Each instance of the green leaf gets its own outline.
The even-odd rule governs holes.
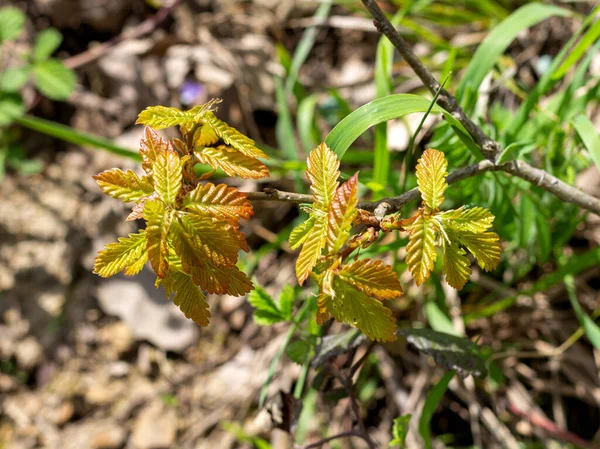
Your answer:
[[[464,249],[460,248],[456,242],[449,244],[444,240],[444,250],[442,262],[442,271],[446,278],[446,282],[454,288],[458,290],[461,290],[470,277],[472,272],[470,267],[471,263],[467,257]]]
[[[327,240],[327,224],[324,217],[319,217],[305,239],[300,253],[296,262],[296,274],[299,284],[302,285],[309,275],[321,255],[322,251],[325,247]]]
[[[591,46],[597,41],[600,36],[600,20],[597,19],[582,38],[572,50],[570,50],[568,55],[558,68],[552,75],[552,79],[556,80],[560,79],[567,73],[570,68],[578,62],[588,49]],[[592,13],[594,16],[598,9],[597,8]]]
[[[162,129],[182,125],[192,125],[197,123],[197,115],[194,110],[184,111],[173,107],[155,106],[150,106],[143,110],[138,116],[136,123],[148,126],[157,129]]]
[[[574,14],[563,8],[536,2],[524,5],[513,13],[492,30],[477,49],[461,79],[458,87],[456,96],[463,107],[470,111],[465,103],[467,90],[476,92],[486,76],[498,59],[522,30],[526,29],[552,16],[570,16]]]
[[[93,272],[98,275],[104,277],[109,277],[114,275],[128,267],[126,274],[130,275],[137,274],[142,268],[136,269],[143,260],[142,267],[145,262],[147,256],[146,249],[146,233],[143,229],[139,233],[131,234],[127,237],[120,237],[117,242],[107,244],[104,250],[101,250],[96,257]]]
[[[213,113],[209,111],[202,116],[202,120],[209,125],[222,140],[228,145],[234,148],[246,156],[253,158],[267,158],[266,154],[256,146],[254,141],[226,123],[217,118]]]
[[[49,28],[40,32],[37,37],[34,46],[32,56],[35,61],[41,61],[46,59],[51,56],[54,51],[59,47],[63,40],[62,35],[59,31],[53,28]]]
[[[21,97],[19,95],[0,92],[0,126],[4,126],[9,125],[15,121],[16,119],[24,114],[25,110]]]
[[[402,288],[396,274],[389,265],[384,265],[381,260],[362,259],[351,264],[342,266],[339,272],[340,278],[351,285],[358,290],[370,296],[380,299],[393,299],[403,294]]]
[[[470,375],[477,377],[485,377],[487,374],[487,368],[479,352],[479,347],[466,338],[456,336],[427,329],[418,329],[407,328],[398,330],[398,334],[405,336],[410,343],[414,345],[417,349],[433,357],[434,361],[445,369],[454,370],[462,377]]]
[[[304,221],[294,228],[290,234],[289,241],[291,250],[297,249],[300,245],[304,243],[310,232],[314,226],[317,219],[316,215],[310,215],[307,220]]]
[[[420,286],[429,277],[430,273],[433,269],[437,256],[435,245],[435,241],[437,232],[435,224],[431,218],[420,215],[414,222],[405,228],[409,234],[409,242],[406,248],[407,253],[406,262],[412,275],[417,285]]]
[[[170,205],[174,204],[181,189],[182,177],[182,165],[178,154],[174,151],[159,153],[153,166],[153,172],[154,186],[155,190],[159,196],[166,204]]]
[[[576,294],[574,278],[571,274],[564,277],[564,282],[568,293],[569,299],[580,323],[590,341],[594,346],[595,348],[600,350],[600,328],[583,309],[580,304]]]
[[[310,153],[307,162],[307,166],[306,175],[311,184],[310,188],[315,198],[313,208],[324,211],[328,211],[330,204],[338,187],[339,169],[340,162],[335,153],[330,150],[325,143],[322,143]]]
[[[431,421],[436,410],[447,389],[450,382],[454,376],[455,372],[454,371],[450,371],[445,374],[430,391],[427,395],[423,408],[419,422],[419,431],[425,442],[426,449],[432,449],[433,447],[431,435]]]
[[[295,363],[301,365],[305,364],[309,358],[312,349],[312,345],[308,342],[304,340],[296,340],[288,345],[286,351],[286,355]]]
[[[453,235],[450,239],[455,239],[469,251],[476,259],[480,267],[486,271],[491,271],[497,268],[500,259],[501,251],[498,234],[492,232],[474,233],[461,231]]]
[[[325,142],[337,156],[341,160],[352,143],[371,127],[377,124],[402,117],[412,113],[425,113],[430,109],[431,101],[425,97],[409,94],[397,94],[374,100],[360,107],[348,115],[336,125],[327,137]],[[465,136],[469,136],[460,123],[450,114],[435,104],[431,109],[431,113],[442,113],[448,122],[454,126],[457,131],[463,132]],[[481,155],[477,156],[481,159]]]
[[[292,316],[293,312],[294,303],[295,297],[295,290],[293,286],[286,284],[281,290],[278,302],[279,309],[286,320],[290,320]]]
[[[254,290],[248,295],[248,302],[255,308],[254,315],[254,320],[258,325],[265,326],[271,325],[286,320],[286,318],[278,308],[275,302],[272,298],[261,286],[255,285]]]
[[[146,176],[140,178],[136,173],[131,170],[124,172],[120,169],[114,168],[115,169],[106,170],[93,177],[96,181],[104,193],[116,199],[119,199],[125,202],[138,201],[142,198],[150,195],[154,192],[154,188]]]
[[[475,233],[480,233],[485,231],[492,226],[492,224],[495,218],[493,214],[486,209],[481,207],[475,207],[468,209],[463,206],[458,209],[445,211],[440,216],[444,224],[449,226],[452,228],[457,230],[457,232],[464,231]]]
[[[359,329],[352,329],[347,331],[336,334],[323,337],[316,349],[315,355],[311,364],[314,368],[318,368],[331,359],[352,350],[367,340],[365,336]]]
[[[582,114],[575,117],[572,122],[576,131],[583,142],[599,172],[600,172],[600,137],[593,124],[588,117]]]
[[[393,424],[392,433],[393,431],[393,440],[389,444],[390,447],[397,446],[401,447],[399,449],[404,449],[407,435],[409,430],[409,423],[412,416],[411,414],[407,414],[394,419]]]
[[[533,151],[537,145],[532,143],[526,142],[514,142],[507,146],[502,152],[499,156],[497,160],[497,164],[503,164],[515,160],[519,159]]]
[[[448,164],[443,152],[432,149],[427,149],[419,160],[416,169],[417,182],[424,203],[429,209],[434,211],[438,210],[444,199],[444,193],[448,186],[446,180]]]
[[[3,71],[0,75],[0,91],[8,92],[13,93],[17,93],[25,85],[29,78],[31,71],[31,66],[24,66],[22,67],[10,67]]]
[[[16,39],[23,30],[26,18],[24,13],[18,9],[13,7],[4,7],[0,9],[0,43]]]
[[[245,179],[257,179],[264,178],[269,176],[268,168],[256,158],[245,155],[240,151],[232,147],[225,145],[219,145],[215,147],[207,147],[196,149],[194,153],[201,163],[209,165],[215,169],[220,169],[230,176],[239,176]]]
[[[75,88],[77,79],[74,72],[66,67],[60,60],[52,59],[38,62],[32,67],[36,85],[43,95],[51,99],[56,100],[64,100],[68,98]]]

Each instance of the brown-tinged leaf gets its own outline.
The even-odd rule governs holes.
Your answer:
[[[166,204],[170,205],[174,204],[181,189],[182,183],[182,164],[177,152],[166,152],[158,155],[153,166],[153,171],[154,187],[156,192],[159,196]]]
[[[209,165],[216,169],[221,169],[230,176],[239,176],[245,179],[258,179],[268,177],[269,173],[268,169],[263,163],[252,157],[250,157],[231,147],[226,145],[219,145],[215,147],[210,147],[200,148],[195,151],[196,156],[201,163]]]
[[[124,172],[122,170],[114,168],[109,170],[104,171],[93,177],[97,182],[104,193],[116,199],[119,199],[125,202],[137,201],[143,197],[150,195],[154,190],[149,180],[146,176],[140,177],[131,170]]]
[[[168,238],[174,211],[166,211],[163,203],[158,200],[152,200],[146,201],[144,209],[144,218],[147,222],[146,232],[148,257],[153,268],[156,274],[159,278],[163,278],[167,272],[168,266],[167,258],[168,254]]]
[[[142,268],[147,256],[146,249],[146,233],[142,229],[140,232],[124,237],[119,238],[117,242],[107,244],[104,250],[100,251],[95,259],[95,263],[93,272],[98,275],[104,277],[110,277],[127,268],[126,274],[134,274],[135,271],[139,272],[141,268],[137,269],[141,260],[145,260],[141,264]]]
[[[431,210],[438,210],[444,199],[444,193],[448,186],[446,181],[447,171],[447,162],[443,152],[432,149],[427,149],[419,160],[416,168],[416,172],[418,184],[424,204]]]
[[[189,275],[179,271],[171,270],[165,279],[170,278],[167,284],[169,292],[174,290],[175,294],[173,300],[174,304],[178,306],[185,315],[201,326],[207,326],[211,315],[209,311],[209,306],[205,299],[205,296],[194,283]]]
[[[307,166],[306,175],[311,184],[310,188],[315,198],[315,202],[313,204],[313,208],[327,212],[330,204],[338,187],[339,169],[340,162],[336,154],[331,151],[324,142],[311,152],[307,160]]]
[[[357,215],[357,209],[358,199],[357,195],[358,185],[358,174],[356,173],[345,183],[340,186],[336,191],[332,200],[329,204],[329,209],[327,217],[328,222],[327,233],[327,250],[330,252],[338,252],[347,241],[354,221]]]
[[[421,285],[429,276],[432,269],[437,258],[437,254],[435,246],[436,232],[436,226],[432,219],[428,216],[419,215],[417,219],[411,224],[405,227],[409,234],[409,242],[406,248],[407,252],[406,261],[417,285]]]
[[[226,123],[217,118],[212,112],[206,112],[201,116],[205,123],[209,125],[222,140],[227,144],[250,158],[263,158],[268,159],[265,153],[261,150],[257,148],[254,141]]]
[[[215,185],[211,183],[199,184],[195,189],[188,193],[184,199],[183,204],[187,209],[201,215],[218,219],[229,219],[237,222],[240,218],[247,219],[253,215],[253,208],[246,195],[235,188],[223,184]]]
[[[396,274],[389,265],[384,265],[381,260],[362,259],[351,264],[342,266],[339,273],[341,279],[351,285],[356,289],[368,295],[381,300],[395,298],[403,294],[403,291],[398,278]]]
[[[464,249],[460,248],[456,242],[449,244],[444,240],[444,250],[442,262],[442,271],[445,276],[448,284],[458,290],[461,290],[470,277],[471,273],[470,262],[466,256],[466,253]]]
[[[152,168],[159,154],[174,151],[172,144],[167,140],[158,135],[154,130],[149,127],[145,127],[144,132],[144,136],[141,141],[139,153],[142,159],[142,167],[148,176],[152,176],[153,172]]]
[[[176,126],[187,125],[196,123],[196,112],[192,110],[190,111],[183,111],[174,107],[156,106],[150,106],[143,110],[138,116],[136,124],[139,124],[149,126],[155,129],[162,129]]]
[[[305,239],[300,253],[296,262],[296,274],[299,284],[302,285],[309,275],[319,258],[326,244],[327,238],[327,224],[324,217],[321,217],[316,220],[314,225],[307,235]]]

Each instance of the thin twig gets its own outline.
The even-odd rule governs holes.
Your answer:
[[[107,53],[110,49],[125,40],[132,39],[136,39],[151,32],[163,22],[164,22],[174,9],[186,0],[174,0],[170,5],[160,9],[156,14],[108,41],[93,47],[83,52],[73,56],[63,61],[66,66],[71,69],[75,69],[82,66],[90,63]]]
[[[375,341],[372,341],[369,345],[365,351],[365,352],[361,357],[355,364],[351,366],[349,375],[350,379],[352,379],[356,373],[362,366],[365,362],[371,353],[376,343]]]
[[[363,439],[366,437],[358,431],[347,431],[343,432],[322,439],[318,441],[302,447],[302,449],[312,449],[320,447],[325,444],[331,441],[338,439],[349,437],[358,437]]]

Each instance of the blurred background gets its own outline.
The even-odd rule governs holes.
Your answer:
[[[310,390],[297,404],[292,434],[277,428],[283,394],[292,391],[302,369],[286,356],[280,357],[268,393],[268,411],[258,409],[258,397],[272,362],[287,335],[289,325],[257,326],[246,298],[209,296],[212,318],[209,328],[199,328],[156,290],[149,270],[134,278],[101,279],[91,273],[96,252],[109,242],[136,229],[137,223],[124,221],[129,212],[119,201],[103,196],[91,176],[111,167],[140,170],[135,154],[144,128],[134,125],[138,113],[147,106],[159,104],[187,109],[216,97],[223,99],[217,115],[255,140],[269,155],[270,178],[258,181],[224,180],[246,192],[268,187],[307,193],[304,158],[345,115],[375,98],[396,92],[428,95],[409,67],[382,44],[369,16],[359,1],[231,0],[1,0],[0,7],[14,7],[0,19],[0,448],[114,449],[298,447],[349,427],[352,418],[347,401],[328,385]],[[500,267],[490,274],[475,270],[471,281],[459,294],[440,281],[441,269],[426,286],[417,289],[405,272],[401,277],[406,295],[388,303],[401,323],[469,335],[490,349],[490,376],[484,380],[454,380],[430,420],[436,448],[600,448],[600,334],[593,334],[595,316],[600,315],[600,220],[526,183],[491,173],[449,187],[447,206],[480,205],[492,209],[504,251]],[[471,110],[492,137],[511,144],[515,155],[600,198],[600,149],[589,143],[598,138],[600,61],[593,1],[542,2],[566,10],[524,25],[475,90],[479,95]],[[399,29],[428,67],[454,92],[481,41],[497,26],[528,2],[505,0],[390,0],[377,3],[400,22]],[[438,117],[413,114],[366,133],[348,150],[341,166],[345,175],[360,169],[364,200],[396,195],[415,186],[414,167],[418,154],[430,145],[445,150],[452,169],[470,163],[473,155],[451,138]],[[382,448],[391,440],[392,419],[404,413],[419,417],[427,393],[444,372],[430,359],[400,341],[374,349],[356,381],[364,421]],[[295,254],[286,242],[292,228],[304,217],[294,204],[255,202],[255,216],[242,227],[252,251],[241,255],[240,267],[275,297],[285,285],[295,285]],[[405,234],[391,236],[370,250],[403,274]],[[565,47],[576,59],[558,76],[555,60],[570,39],[588,30],[585,48]],[[540,96],[526,124],[510,127],[519,107],[538,88]],[[331,448],[365,447],[361,440],[338,440]],[[387,169],[374,159],[374,147],[390,161]],[[416,431],[409,448],[426,447]],[[296,288],[300,302],[313,292]]]

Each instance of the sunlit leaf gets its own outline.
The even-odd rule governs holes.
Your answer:
[[[166,211],[163,202],[156,200],[146,201],[144,209],[144,218],[147,222],[146,232],[148,257],[156,275],[160,278],[164,277],[168,268],[167,258],[168,254],[168,237],[173,215],[173,211]]]
[[[117,242],[107,244],[104,250],[100,251],[95,259],[94,269],[93,272],[103,277],[110,277],[128,267],[130,271],[125,274],[137,274],[133,272],[137,269],[140,260],[146,259],[146,234],[143,229],[140,232],[124,237],[119,238]]]
[[[316,221],[314,225],[307,235],[305,239],[300,253],[296,262],[296,274],[299,284],[302,285],[309,275],[319,258],[326,244],[327,238],[327,225],[324,217],[320,217]]]
[[[263,326],[267,325],[271,325],[278,322],[284,321],[286,318],[279,309],[270,295],[260,286],[255,286],[255,289],[248,295],[248,301],[254,308],[254,319],[256,323]]]
[[[444,200],[444,193],[448,186],[446,181],[447,171],[447,162],[443,152],[432,149],[427,149],[419,160],[416,168],[416,172],[419,189],[424,203],[432,210],[437,210]]]
[[[389,265],[384,265],[381,260],[362,259],[349,265],[345,265],[340,269],[339,274],[341,279],[351,285],[356,289],[370,296],[380,299],[392,299],[404,294],[398,278],[396,274]]]
[[[158,106],[150,106],[143,110],[138,116],[136,124],[139,124],[149,126],[155,129],[162,129],[175,126],[192,124],[196,123],[196,114],[193,110],[185,111],[172,107]]]
[[[481,207],[474,207],[467,210],[464,206],[458,209],[446,211],[440,215],[441,219],[448,223],[455,229],[475,233],[480,233],[485,231],[490,228],[495,218],[491,212]]]
[[[196,149],[195,153],[199,161],[216,169],[221,169],[230,176],[239,176],[245,179],[258,179],[268,177],[269,173],[268,169],[263,163],[256,159],[246,155],[232,147],[225,145],[219,145],[215,147],[207,147]]]
[[[310,215],[308,219],[301,223],[293,229],[291,233],[289,238],[290,248],[293,250],[297,249],[300,245],[304,243],[310,232],[314,226],[317,219],[316,215]]]
[[[390,309],[386,308],[379,300],[372,298],[357,290],[347,283],[338,277],[334,277],[332,284],[334,295],[330,296],[326,294],[319,298],[318,307],[320,309],[324,308],[337,320],[349,324],[358,328],[368,337],[373,340],[382,341],[393,341],[397,338],[395,334],[396,328],[396,322]]]
[[[158,135],[154,130],[149,127],[145,127],[144,131],[144,135],[142,139],[139,152],[142,159],[142,167],[146,173],[151,177],[153,173],[153,166],[159,154],[174,151],[172,144],[167,140]]]
[[[461,290],[468,280],[471,274],[470,261],[466,256],[466,252],[454,242],[450,244],[444,243],[444,248],[442,270],[443,274],[446,276],[446,280],[450,285],[458,290]]]
[[[240,218],[249,219],[253,214],[253,208],[246,196],[235,188],[223,184],[215,185],[211,183],[199,184],[194,190],[187,194],[183,201],[183,206],[196,213],[217,219],[230,219],[237,222]]]
[[[358,174],[355,174],[345,183],[340,186],[336,191],[332,200],[329,204],[329,209],[327,217],[328,221],[327,234],[327,250],[334,252],[339,251],[348,239],[352,225],[357,215],[357,209],[358,199],[357,195],[358,183]]]
[[[51,99],[58,100],[64,100],[68,98],[76,87],[77,78],[74,72],[66,67],[62,62],[56,59],[51,59],[38,62],[33,66],[33,72],[36,85],[43,95]]]
[[[219,136],[214,129],[207,125],[203,125],[195,132],[193,140],[194,142],[194,148],[209,146],[216,144],[219,140]]]
[[[109,170],[104,171],[93,177],[97,182],[104,193],[116,199],[120,199],[125,202],[137,201],[143,197],[150,195],[155,191],[147,177],[139,177],[136,173],[131,170],[124,172],[122,170],[114,168]]]
[[[169,291],[173,290],[175,293],[173,300],[174,304],[178,306],[185,315],[201,326],[207,326],[211,315],[209,311],[209,306],[205,299],[205,296],[193,282],[190,276],[180,271],[170,270],[166,276],[170,278],[167,283]]]
[[[307,167],[306,174],[311,184],[310,188],[315,198],[313,208],[328,212],[329,205],[333,198],[336,190],[338,186],[339,168],[340,163],[336,155],[329,149],[325,143],[321,143],[318,147],[311,152],[307,160]]]
[[[409,430],[409,424],[412,416],[411,414],[407,414],[394,419],[392,431],[394,439],[388,444],[391,446],[398,446],[402,449],[404,449],[407,435]]]
[[[173,205],[181,188],[182,176],[182,166],[180,158],[176,152],[163,152],[158,155],[153,166],[153,177],[155,190],[163,201],[169,205]]]
[[[476,259],[480,267],[485,270],[488,271],[494,270],[498,265],[500,259],[501,251],[499,240],[499,236],[493,232],[476,233],[462,232],[456,232],[456,238]]]
[[[406,227],[409,234],[409,242],[406,248],[407,252],[406,261],[417,285],[420,285],[428,278],[431,271],[437,258],[437,253],[435,248],[436,228],[434,222],[428,217],[420,215],[412,224]]]
[[[211,112],[207,112],[201,117],[216,133],[224,142],[250,158],[267,158],[266,154],[261,150],[257,148],[254,141],[237,130],[219,119]]]

